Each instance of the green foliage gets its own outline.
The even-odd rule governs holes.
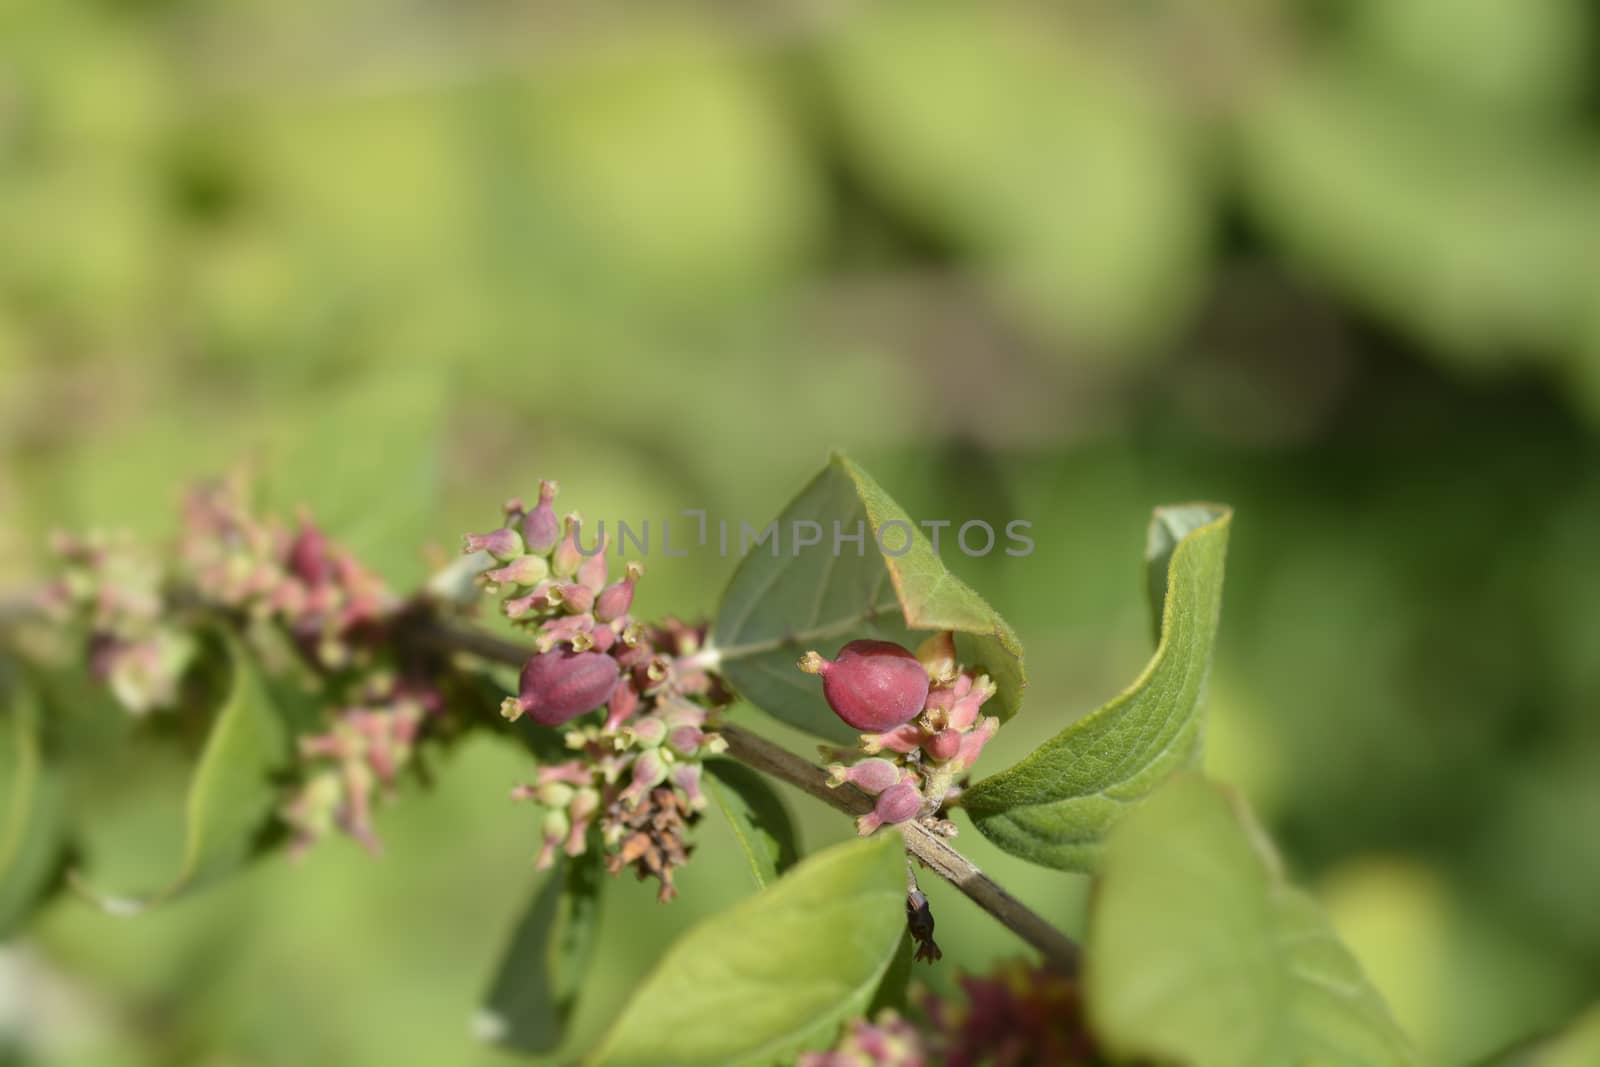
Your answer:
[[[779,881],[722,914],[699,923],[676,942],[631,999],[597,1052],[586,1062],[594,1067],[740,1067],[791,1062],[797,1050],[831,1039],[839,1022],[867,1006],[903,937],[905,866],[903,840],[895,832],[834,846],[803,861]]]
[[[961,799],[981,832],[1006,850],[1034,862],[1069,870],[1091,871],[1104,835],[1127,808],[1152,792],[1174,771],[1198,763],[1204,730],[1203,706],[1220,612],[1224,565],[1232,512],[1209,504],[1157,509],[1150,526],[1147,559],[1152,602],[1161,605],[1157,651],[1138,679],[1119,697],[1072,724],[1015,766],[977,782]]]
[[[705,788],[727,820],[747,858],[757,889],[765,888],[796,862],[799,856],[797,831],[785,804],[769,781],[743,765],[727,759],[712,759],[705,763]]]
[[[1600,1005],[1588,1010],[1557,1034],[1525,1043],[1482,1062],[1478,1067],[1588,1067],[1600,1061]]]
[[[593,850],[580,857],[565,859],[559,867],[551,871],[512,933],[474,1026],[485,1040],[528,1054],[555,1053],[569,1040],[567,1028],[583,988],[593,956],[600,914],[602,858]]]
[[[61,788],[58,777],[47,761],[42,745],[39,700],[23,679],[10,677],[0,668],[0,939],[10,935],[27,917],[49,883],[59,863],[63,829]]]
[[[1196,294],[1204,263],[1207,223],[1195,155],[1173,109],[1158,88],[1139,76],[1136,57],[1121,49],[1084,47],[1072,34],[1042,33],[1015,9],[990,5],[903,2],[873,5],[824,47],[825,69],[849,144],[871,186],[976,260],[979,276],[1004,304],[1041,333],[1111,352],[1136,350],[1174,327]]]
[[[91,874],[74,876],[75,885],[112,913],[131,915],[204,886],[239,867],[255,853],[260,835],[267,831],[279,793],[272,777],[284,770],[288,760],[288,733],[248,652],[230,635],[223,635],[230,677],[228,695],[210,723],[202,752],[192,771],[183,810],[184,842],[181,866],[162,889],[113,892],[95,883]]]
[[[1118,1057],[1182,1062],[1197,1067],[1280,1067],[1289,1063],[1324,1067],[1415,1067],[1422,1061],[1312,898],[1285,883],[1272,846],[1239,801],[1197,776],[1179,776],[1127,817],[1111,836],[1087,923],[1085,984],[1091,1022],[1100,1041]]]
[[[857,735],[828,709],[815,682],[794,666],[801,653],[815,646],[827,656],[850,640],[868,636],[915,645],[914,631],[954,630],[962,659],[987,671],[1000,687],[990,707],[1005,721],[1017,712],[1026,683],[1022,646],[1010,626],[974,591],[946,569],[923,531],[863,469],[839,453],[777,517],[778,552],[753,544],[725,590],[711,635],[721,668],[743,697],[795,727],[849,744]],[[794,530],[807,523],[808,537],[820,530],[818,545],[794,548]],[[835,531],[852,536],[864,530],[862,546],[836,540]]]

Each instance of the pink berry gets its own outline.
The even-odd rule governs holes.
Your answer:
[[[620,678],[617,662],[607,655],[595,652],[576,652],[566,649],[554,649],[532,657],[521,671],[519,698],[509,703],[542,725],[556,726],[608,702]]]
[[[841,719],[855,729],[872,733],[883,733],[910,721],[921,711],[928,694],[929,679],[923,666],[909,650],[891,642],[872,640],[857,640],[846,644],[832,662],[811,651],[801,660],[800,669],[823,676],[824,695],[830,706]]]

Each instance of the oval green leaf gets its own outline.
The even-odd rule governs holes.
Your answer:
[[[688,930],[669,950],[630,1001],[589,1065],[593,1067],[743,1067],[792,1062],[797,1050],[829,1041],[842,1020],[861,1011],[870,1002],[904,932],[905,863],[902,837],[894,832],[838,845],[806,859],[772,886]]]
[[[59,871],[62,843],[62,790],[59,780],[46,762],[40,737],[40,719],[38,695],[20,677],[0,691],[0,801],[0,938],[6,937],[24,922]]]
[[[272,818],[278,795],[273,779],[288,763],[289,734],[247,652],[225,632],[221,640],[227,651],[231,674],[228,696],[212,722],[190,782],[185,799],[183,859],[179,870],[164,888],[132,894],[108,892],[77,871],[72,874],[73,885],[113,914],[132,915],[204,885],[236,869],[255,853],[261,834]]]
[[[1180,775],[1125,819],[1111,836],[1087,922],[1085,984],[1090,1023],[1101,1044],[1117,1060],[1180,1062],[1195,1067],[1279,1067],[1291,1063],[1328,1067],[1414,1067],[1422,1061],[1312,897],[1284,883],[1276,854],[1258,826],[1235,797],[1195,775]]]
[[[474,1021],[474,1031],[481,1039],[529,1054],[550,1053],[562,1047],[594,951],[600,911],[600,856],[592,851],[580,857],[567,860],[547,878],[513,932],[481,1010]]]
[[[1219,619],[1231,511],[1223,506],[1200,504],[1156,509],[1150,526],[1147,553],[1151,600],[1160,607],[1157,650],[1137,680],[1122,695],[1073,723],[1018,764],[971,787],[961,800],[980,831],[1006,851],[1040,864],[1065,870],[1090,871],[1111,824],[1130,806],[1151,793],[1174,772],[1199,763],[1203,734],[1203,703]]]
[[[977,593],[946,569],[923,531],[869,474],[842,454],[837,454],[766,529],[740,535],[740,550],[748,548],[723,595],[711,636],[720,669],[742,696],[774,716],[802,730],[843,743],[854,743],[857,735],[828,709],[816,680],[796,669],[798,657],[811,647],[830,655],[848,640],[871,637],[914,646],[922,637],[913,631],[953,630],[963,660],[988,672],[1000,688],[987,708],[1006,720],[1019,708],[1025,683],[1022,645],[1009,625]],[[754,540],[764,532],[773,540]]]
[[[765,888],[796,862],[798,856],[797,833],[788,809],[772,785],[758,773],[730,759],[714,759],[706,762],[706,788],[719,809],[727,819],[747,859],[757,889]]]

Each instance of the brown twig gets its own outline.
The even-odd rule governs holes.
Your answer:
[[[900,826],[908,852],[1039,952],[1050,963],[1069,974],[1076,973],[1080,956],[1077,944],[997,884],[939,834],[915,821]],[[742,727],[729,724],[718,728],[728,744],[727,754],[755,770],[789,784],[845,814],[859,815],[871,810],[873,801],[852,786],[828,787],[826,772],[802,757]],[[446,626],[422,616],[417,623],[416,638],[438,649],[468,653],[489,660],[517,666],[525,662],[531,651],[524,646],[477,630]]]

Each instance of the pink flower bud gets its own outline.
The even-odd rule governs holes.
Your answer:
[[[829,766],[829,787],[836,787],[848,782],[869,795],[879,795],[901,780],[901,768],[890,760],[881,758],[863,759],[848,767],[837,763]]]
[[[549,565],[541,556],[523,555],[517,557],[502,567],[485,572],[483,577],[489,581],[500,585],[530,587],[536,586],[546,578],[549,572]]]
[[[957,699],[950,707],[946,717],[947,724],[952,728],[964,731],[969,729],[977,721],[981,707],[998,689],[986,674],[973,683],[969,676],[964,676],[956,686]]]
[[[610,541],[609,535],[602,534],[597,550],[592,555],[588,555],[579,566],[577,573],[578,582],[592,593],[599,593],[606,583],[607,571],[606,551]]]
[[[513,620],[545,610],[550,606],[549,595],[554,586],[552,582],[539,582],[524,596],[505,600],[502,605],[503,614]]]
[[[929,677],[935,683],[949,682],[955,678],[958,672],[957,654],[952,631],[942,631],[920,643],[916,655]]]
[[[640,748],[656,748],[664,742],[668,733],[668,726],[659,716],[651,715],[634,720],[630,727],[623,728],[622,735],[627,742]]]
[[[616,632],[608,626],[596,626],[589,633],[592,649],[601,652],[609,652],[616,642]]]
[[[902,823],[914,818],[921,812],[923,805],[922,794],[915,785],[908,781],[902,781],[885,790],[878,798],[873,812],[860,816],[857,820],[858,833],[863,836],[871,833],[881,826]]]
[[[692,756],[697,753],[705,736],[704,732],[697,726],[691,725],[683,725],[670,730],[665,739],[668,746],[673,751],[684,756]]]
[[[534,641],[535,647],[541,652],[548,652],[563,643],[575,642],[578,635],[586,633],[593,628],[592,616],[581,614],[563,616],[546,620],[540,625],[538,634]]]
[[[551,555],[550,564],[552,572],[559,578],[570,579],[575,576],[584,558],[578,546],[578,535],[581,524],[581,517],[576,511],[567,515],[564,520],[564,534]]]
[[[566,783],[558,781],[552,781],[541,786],[536,790],[534,798],[543,806],[551,808],[566,808],[574,797],[574,790],[572,786]]]
[[[552,604],[560,605],[568,614],[585,614],[592,608],[595,598],[594,592],[586,586],[578,583],[558,585],[550,591],[549,597]]]
[[[670,776],[673,785],[680,790],[691,809],[700,810],[706,806],[707,800],[701,788],[703,766],[700,762],[676,763],[671,769]]]
[[[558,483],[547,480],[542,482],[537,506],[524,516],[522,535],[527,551],[537,555],[548,555],[561,539],[561,524],[552,505],[558,490]]]
[[[560,764],[550,765],[539,768],[536,779],[540,786],[553,782],[563,782],[579,787],[589,785],[593,772],[580,760],[574,759]]]
[[[640,704],[640,698],[637,690],[631,685],[625,683],[617,686],[608,704],[608,712],[602,727],[602,732],[611,732],[630,719],[636,712]]]
[[[639,755],[634,761],[632,778],[628,786],[623,789],[618,798],[625,808],[637,807],[649,791],[667,779],[668,767],[657,750],[647,750]]]
[[[507,716],[513,719],[525,713],[542,725],[553,726],[562,724],[607,702],[615,689],[620,677],[614,660],[600,653],[554,650],[534,655],[521,671],[519,697],[513,703],[518,712]]]
[[[600,792],[592,788],[584,788],[576,791],[567,809],[567,813],[572,824],[563,850],[570,856],[582,855],[586,849],[586,840],[588,829],[601,806]]]
[[[624,579],[605,587],[596,598],[594,610],[597,618],[603,622],[610,622],[627,614],[631,607],[636,583],[643,573],[642,563],[630,562],[627,566]]]
[[[501,528],[482,535],[466,535],[463,552],[469,554],[481,551],[488,553],[503,564],[524,554],[524,544],[521,535],[511,528]]]
[[[927,756],[934,761],[943,762],[952,759],[959,752],[963,737],[959,730],[947,728],[926,738],[922,746]]]
[[[963,735],[958,753],[953,761],[959,768],[964,770],[973,766],[979,757],[988,740],[994,736],[1000,725],[1000,720],[996,717],[991,716],[983,719],[977,728]]]
[[[858,640],[845,644],[834,661],[825,660],[813,650],[801,659],[800,668],[808,673],[822,674],[824,695],[829,705],[840,718],[855,729],[877,733],[888,731],[913,719],[921,710],[928,695],[929,679],[920,662],[908,650],[889,641]]]
[[[298,578],[310,585],[320,585],[331,577],[332,567],[329,544],[326,535],[303,516],[300,520],[300,529],[288,552],[288,569]]]
[[[861,738],[861,750],[869,754],[874,754],[881,751],[890,751],[902,754],[908,754],[915,751],[921,746],[924,734],[916,723],[908,723],[881,734],[864,734]]]
[[[571,829],[571,821],[566,812],[560,809],[552,809],[545,816],[541,826],[541,848],[535,860],[536,869],[547,869],[554,864],[557,850],[565,843]]]

